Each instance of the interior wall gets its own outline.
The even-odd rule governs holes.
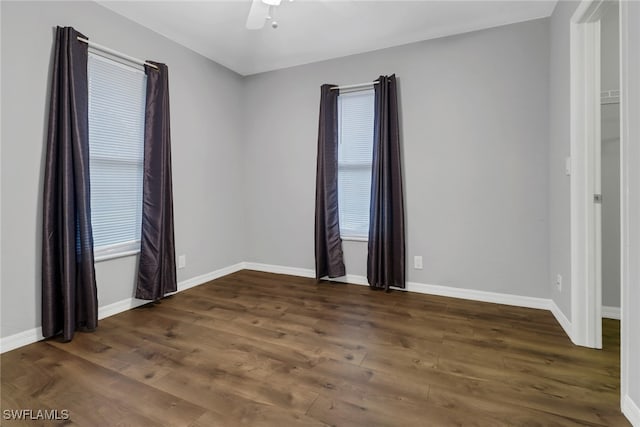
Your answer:
[[[176,252],[187,255],[187,267],[178,271],[179,282],[243,261],[242,209],[236,201],[242,190],[241,157],[242,100],[240,96],[243,82],[240,76],[217,64],[92,2],[21,2],[1,1],[1,24],[2,80],[1,182],[2,206],[2,277],[2,313],[0,335],[4,337],[38,327],[40,322],[42,187],[51,62],[55,25],[72,26],[96,42],[141,58],[168,63],[170,76],[172,144]],[[96,263],[100,307],[133,297],[137,256]]]
[[[552,299],[567,319],[571,319],[571,265],[570,178],[565,172],[565,161],[570,155],[570,20],[580,2],[574,1],[558,1],[550,20],[550,90],[548,110],[549,116],[549,156],[548,160],[549,186],[549,269],[550,275],[548,279]],[[560,291],[555,285],[558,273],[563,279]]]
[[[607,8],[601,19],[601,90],[619,90],[620,86],[620,51],[619,32],[620,28],[619,23],[619,5],[617,1],[613,1]]]
[[[313,230],[319,91],[322,83],[348,84],[374,80],[380,75],[396,73],[398,78],[405,195],[408,281],[535,297],[549,298],[548,162],[549,42],[549,20],[543,19],[393,48],[246,77],[245,198],[247,217],[247,261],[310,269],[314,268]],[[366,275],[366,243],[346,241],[344,246],[347,274]],[[413,256],[423,256],[423,270],[413,269]]]
[[[602,300],[603,306],[620,308],[620,108],[619,104],[603,104],[601,108],[601,181],[602,203]],[[617,2],[612,4],[607,10],[601,21],[601,91],[619,90],[620,57],[619,52],[619,10]]]

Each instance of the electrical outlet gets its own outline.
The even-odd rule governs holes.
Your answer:
[[[178,258],[178,269],[181,269],[186,267],[186,255],[180,255]]]
[[[562,290],[562,275],[558,274],[557,273],[556,279],[555,286],[556,284],[556,288],[560,293]]]
[[[422,256],[414,256],[414,269],[422,269],[423,267],[423,261]]]

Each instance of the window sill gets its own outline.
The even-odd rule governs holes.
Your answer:
[[[368,242],[368,237],[356,236],[341,236],[341,239],[344,241],[349,241],[364,242]]]

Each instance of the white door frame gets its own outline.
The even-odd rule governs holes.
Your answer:
[[[571,338],[574,343],[583,346],[602,349],[601,223],[600,203],[594,203],[594,196],[600,193],[600,144],[601,138],[600,65],[600,19],[610,2],[602,0],[583,0],[578,7],[571,19],[570,39],[571,111],[571,175],[570,179],[571,193]]]
[[[593,70],[599,70],[599,40],[595,37],[599,30],[599,20],[608,3],[602,0],[583,0],[571,19],[571,154],[572,158],[571,193],[571,270],[572,274],[571,295],[571,322],[570,337],[576,345],[601,348],[601,281],[596,281],[593,264],[594,248],[590,246],[596,243],[595,211],[592,207],[594,190],[594,142],[599,136],[599,77],[595,78]],[[631,54],[631,34],[638,38],[637,22],[631,22],[630,13],[631,2],[619,1],[620,35],[620,101],[621,137],[620,141],[621,207],[621,356],[621,410],[631,422],[640,426],[640,411],[629,395],[629,386],[632,364],[630,343],[631,307],[634,303],[630,297],[632,289],[636,292],[640,283],[640,227],[637,219],[640,215],[640,147],[637,143],[640,139],[640,123],[634,119],[640,111],[640,84],[634,74],[640,67],[636,53]]]
[[[640,254],[640,232],[637,219],[640,215],[640,197],[638,193],[638,182],[640,182],[640,149],[638,145],[640,130],[637,115],[640,110],[640,85],[635,74],[640,67],[640,63],[631,64],[631,45],[630,40],[632,28],[637,28],[637,22],[631,22],[629,15],[629,2],[620,1],[620,86],[621,94],[620,98],[621,138],[620,142],[621,168],[621,406],[623,412],[631,422],[640,425],[640,412],[629,396],[629,376],[632,375],[631,364],[637,362],[632,359],[630,353],[631,312],[638,309],[630,297],[632,285],[636,290],[640,280],[640,266],[637,260]]]

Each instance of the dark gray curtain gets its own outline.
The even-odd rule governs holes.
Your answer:
[[[172,182],[168,73],[168,67],[164,64],[147,61],[159,67],[158,69],[145,65],[147,80],[145,120],[143,195],[141,246],[136,293],[136,298],[148,300],[158,300],[168,293],[177,291],[175,255]]]
[[[340,236],[338,202],[338,90],[330,90],[335,86],[326,84],[321,87],[318,141],[316,187],[315,214],[315,256],[316,276],[317,280],[324,276],[337,277],[345,276],[345,268],[343,260],[342,241]]]
[[[368,244],[367,277],[370,287],[381,288],[388,290],[390,286],[405,288],[405,248],[403,196],[398,115],[396,78],[392,76],[380,76],[375,90],[374,134],[370,215],[370,222]]]
[[[78,41],[77,37],[85,37],[70,27],[58,27],[56,32],[47,139],[43,200],[42,273],[42,332],[44,337],[51,337],[61,333],[65,341],[72,340],[75,330],[92,330],[97,327],[98,303],[95,277],[90,202],[88,115],[87,44]]]

